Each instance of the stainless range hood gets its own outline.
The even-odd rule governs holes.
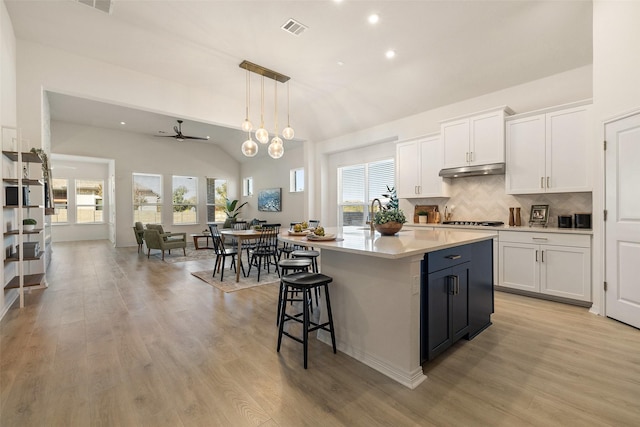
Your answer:
[[[505,174],[505,163],[495,163],[495,164],[468,166],[455,168],[443,169],[439,172],[439,176],[446,178],[451,178],[486,175],[496,175]]]

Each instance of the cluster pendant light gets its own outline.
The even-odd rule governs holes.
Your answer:
[[[293,139],[294,135],[294,130],[290,127],[289,110],[289,87],[288,83],[289,77],[265,68],[247,61],[243,61],[239,66],[247,71],[246,88],[246,114],[244,122],[242,124],[242,130],[248,133],[248,139],[242,144],[242,153],[248,157],[252,157],[257,154],[259,146],[251,137],[251,132],[253,127],[249,118],[250,90],[250,72],[261,75],[261,116],[260,126],[255,132],[255,139],[262,144],[269,144],[269,133],[264,126],[264,77],[273,79],[275,84],[274,95],[274,108],[275,126],[274,135],[268,147],[268,153],[272,158],[277,159],[282,157],[284,153],[284,148],[282,139],[278,135],[278,107],[277,88],[278,82],[284,83],[287,82],[287,126],[282,132],[282,137],[287,140]]]

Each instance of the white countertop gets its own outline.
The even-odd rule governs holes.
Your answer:
[[[323,249],[384,258],[395,259],[407,257],[498,237],[498,233],[489,227],[483,227],[482,231],[470,231],[456,230],[444,228],[436,230],[425,230],[404,228],[394,236],[383,236],[376,232],[372,235],[368,227],[344,227],[340,228],[328,227],[324,230],[327,235],[335,234],[337,238],[331,241],[312,241],[303,236],[297,236],[289,235],[288,230],[282,231],[279,237],[281,241],[316,247]]]
[[[558,233],[571,234],[592,235],[594,230],[588,229],[569,228],[547,227],[535,226],[529,227],[528,225],[518,226],[500,225],[502,226],[483,226],[461,225],[434,223],[421,224],[419,223],[406,223],[404,227],[410,227],[415,229],[424,228],[445,229],[443,228],[462,230],[471,230],[492,231],[496,232],[501,231],[530,232],[547,233]]]

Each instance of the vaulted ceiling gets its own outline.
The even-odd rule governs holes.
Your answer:
[[[305,131],[299,137],[319,141],[592,63],[592,5],[590,1],[454,1],[390,0],[386,1],[344,0],[257,1],[121,0],[111,2],[111,13],[102,12],[81,3],[93,0],[39,1],[5,0],[17,38],[40,43],[106,62],[225,95],[245,104],[244,74],[237,66],[245,59],[290,76],[292,123]],[[73,122],[74,108],[82,108],[81,100],[75,106],[72,98],[52,102],[52,117]],[[285,32],[280,27],[291,17],[308,28],[298,36]],[[228,124],[235,132],[244,118],[242,106],[237,122]],[[151,120],[144,131],[157,133],[158,122]],[[374,12],[380,16],[378,24],[370,24],[367,17]],[[216,128],[194,130],[215,136]],[[393,59],[386,59],[385,52],[392,48],[396,54]],[[164,129],[170,131],[175,122],[168,122]]]

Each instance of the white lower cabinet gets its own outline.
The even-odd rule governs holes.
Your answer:
[[[558,233],[501,231],[499,235],[499,273],[498,282],[499,286],[560,297],[583,301],[591,301],[591,237],[587,235],[562,234]]]

